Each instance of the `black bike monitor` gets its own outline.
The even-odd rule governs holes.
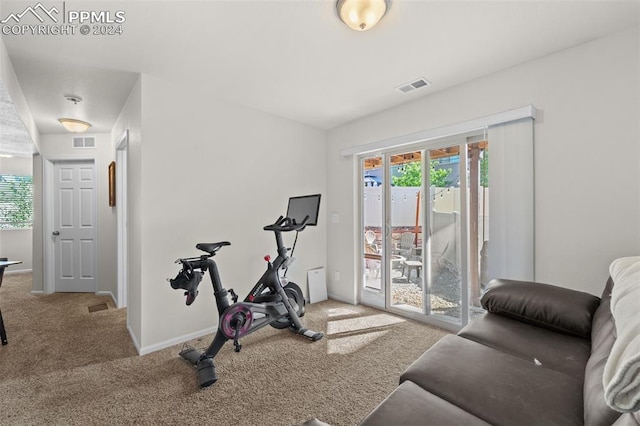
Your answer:
[[[287,213],[287,217],[295,220],[296,223],[301,223],[306,216],[310,216],[306,225],[309,226],[315,226],[317,225],[320,202],[321,194],[314,194],[316,195],[298,196],[289,198]]]

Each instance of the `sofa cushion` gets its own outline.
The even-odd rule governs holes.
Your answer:
[[[560,287],[534,282],[498,279],[492,280],[486,293],[481,298],[482,306],[490,312],[527,323],[550,329],[557,332],[574,335],[585,338],[590,338],[592,319],[593,314],[599,305],[599,298],[590,294]]]
[[[401,382],[411,380],[426,390],[489,423],[497,425],[583,425],[583,410],[582,381],[567,374],[539,366],[534,363],[458,336],[447,335],[427,351],[402,374]]]
[[[585,370],[584,395],[584,413],[585,425],[611,425],[620,417],[620,413],[611,409],[606,403],[604,396],[603,373],[605,365],[615,341],[615,327],[610,308],[611,291],[613,282],[610,277],[602,295],[601,304],[594,314],[592,327],[591,354]]]
[[[614,320],[616,332],[616,338],[605,366],[603,374],[606,401],[613,409],[623,412],[632,412],[640,410],[640,315],[637,314],[640,310],[640,257],[628,257],[615,260],[610,267],[610,275],[614,283],[611,296],[611,309]]]
[[[405,381],[398,387],[364,419],[360,426],[419,425],[450,426],[465,425],[488,425],[487,423],[452,404],[426,391],[411,381]]]
[[[558,333],[545,328],[533,326],[498,315],[487,313],[477,318],[459,332],[460,336],[508,353],[538,365],[565,373],[579,380],[583,378],[587,362],[591,353],[591,345],[589,340],[574,336]]]

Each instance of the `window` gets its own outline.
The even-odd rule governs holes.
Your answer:
[[[7,174],[0,174],[0,229],[20,229],[32,227],[33,219],[33,181],[32,176],[26,176]]]

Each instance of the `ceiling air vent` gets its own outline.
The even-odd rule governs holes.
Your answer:
[[[403,85],[399,87],[397,87],[398,90],[404,94],[406,94],[414,91],[421,88],[430,86],[432,84],[424,78],[421,78],[411,82]]]
[[[95,148],[95,138],[93,137],[74,137],[73,140],[73,148]]]

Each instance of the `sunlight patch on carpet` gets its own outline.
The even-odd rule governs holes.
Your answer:
[[[327,344],[327,354],[339,354],[344,355],[354,353],[375,341],[389,332],[389,330],[382,330],[384,331],[369,332],[345,337],[330,339]]]
[[[361,317],[339,320],[329,321],[327,325],[327,335],[338,334],[377,328],[391,325],[407,321],[406,320],[387,314],[378,314],[376,315],[372,315]]]
[[[352,309],[346,308],[332,308],[328,310],[328,315],[330,318],[340,316],[346,316],[356,314],[359,312],[357,311]]]

